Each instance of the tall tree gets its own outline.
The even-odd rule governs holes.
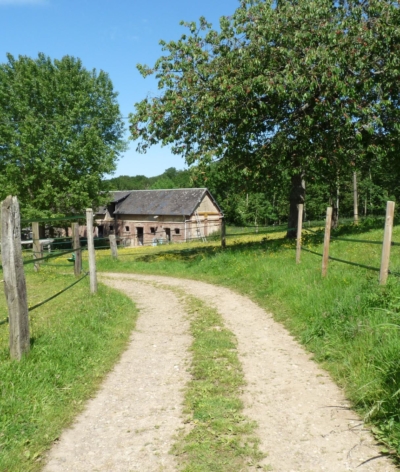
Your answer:
[[[123,140],[123,123],[112,82],[106,73],[86,70],[79,59],[68,56],[53,61],[42,53],[35,59],[24,56],[16,58],[9,54],[7,62],[0,65],[0,199],[9,194],[17,195],[21,204],[23,214],[27,217],[60,216],[80,211],[99,202],[103,176],[115,170],[116,160],[125,146]]]
[[[171,144],[173,152],[183,155],[189,164],[196,162],[206,164],[213,160],[224,161],[232,174],[257,186],[285,174],[291,178],[289,229],[297,224],[297,204],[304,200],[304,177],[328,181],[332,201],[336,200],[338,176],[345,176],[366,163],[389,156],[399,147],[399,126],[398,86],[399,66],[397,48],[400,43],[399,10],[395,1],[381,0],[335,2],[331,0],[285,0],[279,1],[243,0],[232,18],[221,18],[220,31],[213,30],[203,17],[198,24],[188,23],[190,34],[182,36],[179,41],[161,42],[166,54],[159,59],[153,68],[139,66],[143,75],[155,74],[159,81],[160,96],[140,102],[131,118],[132,139],[139,139],[138,150],[144,151],[154,143]]]

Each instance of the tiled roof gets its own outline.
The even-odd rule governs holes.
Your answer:
[[[117,203],[122,200],[131,193],[132,193],[132,190],[127,190],[125,191],[114,191],[110,192],[112,198],[110,201],[110,203]]]
[[[179,189],[157,190],[133,190],[126,198],[116,205],[115,214],[120,215],[128,214],[133,215],[191,215],[196,209],[202,199],[207,192],[219,210],[218,206],[206,188],[195,188],[193,189]]]
[[[110,196],[110,200],[109,203],[117,203],[124,199],[127,196],[132,192],[132,190],[128,190],[126,191],[113,191],[109,192]],[[96,214],[101,215],[105,215],[107,207],[105,206],[101,206],[96,210]]]

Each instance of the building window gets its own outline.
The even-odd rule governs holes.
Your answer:
[[[130,227],[129,226],[125,226],[125,231],[128,232],[130,231]]]
[[[150,227],[150,230],[151,234],[154,234],[152,235],[156,234],[156,230],[155,227]]]
[[[178,235],[180,234],[180,229],[179,228],[175,228],[175,234]]]
[[[114,229],[113,225],[110,225],[109,227],[110,231],[113,231]]]

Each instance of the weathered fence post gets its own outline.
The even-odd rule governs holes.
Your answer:
[[[90,292],[93,294],[97,292],[97,283],[96,264],[94,244],[93,231],[93,209],[86,209],[86,214],[87,236],[87,240],[89,263],[90,289]]]
[[[221,245],[222,249],[225,249],[226,247],[226,229],[225,220],[223,217],[221,220]]]
[[[75,249],[74,274],[75,276],[79,276],[81,274],[82,270],[82,255],[80,243],[79,224],[77,223],[72,223],[72,248]]]
[[[381,285],[385,285],[386,283],[389,272],[389,266],[391,245],[393,224],[395,203],[392,201],[388,201],[387,203],[385,224],[384,237],[382,249],[381,265],[380,270],[380,276],[379,281]]]
[[[39,223],[37,222],[33,222],[32,224],[32,228],[33,250],[33,255],[34,259],[38,259],[42,257],[42,247],[40,241],[39,227]],[[40,262],[35,262],[34,267],[35,272],[39,271],[40,266]]]
[[[303,204],[299,204],[298,207],[298,216],[297,233],[296,254],[296,264],[300,263],[301,253],[301,245],[302,231],[303,211]]]
[[[29,352],[30,346],[30,338],[28,309],[26,285],[22,256],[20,218],[18,201],[16,197],[9,196],[2,202],[1,209],[2,245],[1,252],[3,269],[4,287],[8,307],[9,319],[9,339],[10,355],[12,359],[20,360],[23,354]]]
[[[324,240],[323,254],[322,265],[322,276],[325,277],[327,273],[327,272],[329,257],[330,234],[331,230],[332,212],[332,207],[328,207],[327,209],[326,216],[326,220]]]
[[[110,244],[111,254],[114,259],[117,259],[118,257],[117,245],[116,238],[115,234],[113,235],[109,235],[109,240]]]

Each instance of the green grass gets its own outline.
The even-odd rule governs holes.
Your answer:
[[[31,313],[31,352],[19,362],[10,360],[8,348],[8,324],[0,325],[0,470],[10,472],[36,471],[41,468],[43,454],[59,436],[63,428],[69,425],[77,413],[82,410],[85,401],[94,394],[104,376],[112,367],[127,344],[130,332],[134,328],[137,312],[132,302],[117,292],[100,285],[98,295],[89,296],[89,282],[87,278],[66,292]],[[75,279],[65,264],[65,255],[58,268],[53,266],[43,267],[39,273],[34,273],[31,265],[26,267],[29,305],[34,305],[72,283]],[[0,299],[0,319],[7,317],[4,297]]]
[[[191,333],[194,339],[191,349],[193,357],[191,369],[192,378],[187,388],[185,396],[185,406],[190,426],[190,432],[182,436],[173,449],[173,453],[179,455],[183,472],[226,472],[246,470],[248,464],[254,464],[263,457],[258,448],[258,441],[254,434],[255,423],[248,420],[243,414],[243,405],[240,396],[244,383],[242,368],[237,355],[237,343],[233,333],[225,328],[221,317],[215,310],[208,307],[197,298],[186,296],[180,293],[191,317]]]
[[[343,388],[357,411],[371,422],[377,435],[393,453],[400,457],[400,278],[391,276],[385,288],[378,285],[378,273],[336,262],[329,262],[328,277],[321,279],[321,258],[303,251],[301,264],[295,265],[294,242],[283,239],[263,239],[262,234],[252,241],[250,237],[243,238],[239,235],[228,239],[228,248],[223,252],[217,245],[181,247],[179,252],[175,247],[161,253],[122,257],[117,261],[111,261],[108,256],[99,259],[99,270],[151,273],[204,280],[229,287],[253,299],[263,307],[273,312],[276,319],[284,324],[295,337],[304,345]],[[379,245],[334,241],[331,245],[331,256],[379,268],[381,249]],[[383,234],[382,220],[378,221],[367,220],[357,227],[350,225],[337,231],[336,235],[353,239],[382,240]],[[305,246],[317,252],[322,252],[321,236],[311,234],[305,238]],[[391,270],[400,272],[400,248],[396,246],[392,247]],[[396,226],[393,233],[393,241],[400,241],[400,227]]]
[[[303,251],[301,264],[295,265],[294,242],[283,239],[283,231],[269,234],[245,235],[237,234],[228,238],[228,249],[222,252],[217,242],[183,244],[160,247],[121,250],[119,260],[113,262],[108,251],[98,251],[98,269],[103,271],[152,273],[197,279],[227,286],[248,296],[273,313],[331,374],[343,388],[356,409],[370,421],[376,434],[393,454],[400,456],[400,279],[391,276],[385,288],[378,285],[378,273],[330,261],[327,278],[321,279],[321,258]],[[101,285],[98,296],[89,297],[88,278],[58,298],[32,312],[31,321],[32,351],[21,362],[9,361],[7,325],[0,325],[0,471],[39,471],[44,453],[94,393],[105,374],[113,365],[126,345],[136,317],[135,307],[127,298]],[[243,376],[236,354],[236,339],[224,326],[218,315],[197,300],[189,300],[193,309],[191,330],[194,336],[192,378],[186,393],[187,414],[192,427],[187,435],[181,437],[174,450],[184,460],[182,467],[185,472],[239,470],[261,458],[253,434],[254,425],[242,416],[239,396],[243,385]],[[29,304],[34,305],[75,281],[64,256],[47,263],[39,273],[34,273],[32,266],[26,266]],[[331,256],[378,267],[380,262],[380,246],[334,240],[331,245]],[[348,226],[335,233],[342,238],[382,240],[382,221],[367,221],[358,227]],[[306,247],[321,253],[321,235],[311,233],[303,239]],[[392,247],[391,270],[400,272],[400,248]],[[6,317],[5,300],[0,298],[0,321]],[[400,242],[400,227],[395,227],[393,239]]]

